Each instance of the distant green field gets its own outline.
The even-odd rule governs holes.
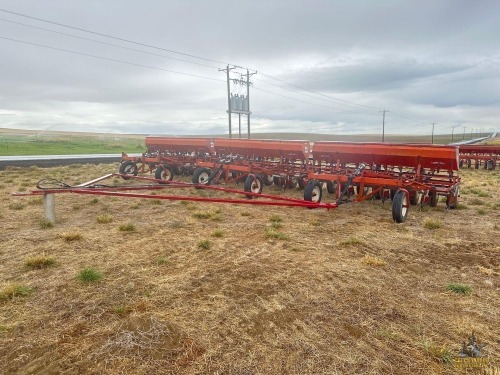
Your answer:
[[[122,152],[133,153],[141,153],[145,151],[144,138],[136,138],[105,136],[89,136],[63,135],[38,137],[31,135],[22,135],[0,134],[0,155],[5,156],[28,155],[60,155],[83,154],[118,154]]]

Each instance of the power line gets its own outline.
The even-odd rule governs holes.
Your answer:
[[[346,112],[350,113],[361,114],[358,112],[351,111],[345,110],[340,110],[335,108],[329,107],[319,104],[310,102],[295,98],[283,95],[273,92],[258,88],[254,86],[253,87],[254,89],[263,92],[281,97],[289,99],[308,104],[324,108],[329,110],[333,110],[337,112]]]
[[[123,38],[113,36],[81,28],[71,26],[56,22],[43,19],[3,9],[0,9],[0,11],[11,14],[44,22],[60,26],[101,36],[134,44],[165,51],[190,57],[203,60],[226,65],[227,63],[215,60],[194,55],[186,53],[155,46],[144,43],[138,42]]]
[[[0,18],[0,21],[2,21],[31,28],[45,31],[58,34],[75,38],[101,44],[123,49],[142,53],[174,60],[188,63],[207,67],[217,69],[219,68],[216,66],[200,63],[182,59],[172,57],[132,48],[118,45],[97,40],[83,37],[72,34],[65,33],[57,31],[35,26],[13,21]]]
[[[260,72],[263,76],[279,81],[291,86],[298,88],[298,89],[313,93],[327,98],[342,102],[357,106],[364,107],[373,110],[377,111],[381,110],[380,108],[359,104],[341,99],[337,98],[321,93],[311,90],[302,87],[285,81],[267,74],[265,73]]]
[[[253,78],[257,81],[280,88],[292,92],[318,100],[320,100],[339,105],[345,105],[354,106],[350,104],[344,104],[335,102],[331,100],[326,99],[317,97],[315,96],[306,94],[299,91],[288,88],[281,85],[276,84],[263,80],[255,78]],[[363,114],[365,114],[361,112],[357,113]],[[341,110],[340,107],[339,110]]]
[[[392,111],[391,110],[391,114],[396,115],[398,117],[408,120],[412,122],[415,122],[425,124],[427,125],[428,123],[426,122],[413,119],[411,119],[407,117],[401,115]]]
[[[105,37],[151,48],[166,51],[172,53],[212,62],[227,65],[232,65],[239,68],[244,68],[236,65],[208,58],[198,56],[164,48],[140,42],[133,41],[128,39],[118,37],[85,29],[64,24],[28,15],[3,9],[0,9],[1,12],[3,12],[27,18],[60,26]],[[363,105],[337,98],[310,90],[288,82],[264,73],[261,74],[267,77],[276,80],[299,89],[334,100],[345,103],[378,111],[380,108]],[[254,68],[249,70],[255,70]]]
[[[129,65],[146,68],[162,71],[188,76],[221,82],[226,82],[219,79],[187,73],[166,69],[151,66],[124,61],[85,53],[69,50],[59,48],[40,44],[29,42],[19,40],[0,36],[0,39],[2,39],[24,44],[36,46],[68,53],[85,56],[108,61],[116,62]]]

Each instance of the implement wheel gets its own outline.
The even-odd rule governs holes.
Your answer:
[[[274,185],[278,187],[283,187],[285,183],[285,179],[279,176],[274,176],[273,179]]]
[[[137,176],[138,172],[138,168],[136,164],[132,161],[125,161],[123,162],[122,162],[119,168],[119,173],[125,175],[130,175]],[[125,180],[127,180],[130,178],[128,177],[121,177]]]
[[[155,178],[158,180],[163,180],[158,182],[161,184],[165,184],[166,183],[162,181],[170,181],[173,179],[174,173],[172,167],[167,164],[163,164],[158,166],[155,171]]]
[[[472,165],[471,159],[468,159],[467,162],[467,167],[470,168],[471,168],[471,163]]]
[[[312,180],[307,184],[304,190],[304,200],[316,203],[320,203],[321,202],[322,194],[322,185],[320,182],[316,180]]]
[[[457,186],[453,191],[448,194],[446,198],[446,205],[448,209],[456,209],[457,205],[458,205],[459,189]]]
[[[262,180],[265,186],[271,186],[273,184],[274,180],[272,176],[270,176],[272,175],[262,174]]]
[[[327,190],[329,194],[334,194],[336,191],[336,183],[332,182],[333,181],[328,181],[326,184]]]
[[[262,179],[259,175],[248,175],[245,181],[244,186],[244,190],[245,192],[258,193],[258,194],[262,193],[264,183]],[[251,195],[246,195],[247,199],[251,199],[255,197]]]
[[[403,223],[406,219],[408,214],[409,204],[407,196],[403,190],[399,190],[395,193],[392,205],[392,216],[394,221],[398,223]]]
[[[429,194],[429,203],[430,207],[436,207],[438,202],[438,197],[435,191],[430,191]]]
[[[493,170],[494,168],[494,164],[495,166],[494,160],[490,160],[492,159],[486,161],[485,168],[488,170]]]
[[[194,184],[203,184],[208,185],[209,183],[209,178],[211,173],[210,169],[201,167],[197,169],[196,169],[193,174],[192,181]]]
[[[298,186],[300,189],[304,189],[306,184],[305,185],[305,180],[302,178],[300,178],[296,181],[298,182]]]

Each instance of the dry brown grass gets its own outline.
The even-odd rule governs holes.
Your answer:
[[[395,225],[391,219],[390,202],[349,203],[329,212],[308,209],[170,202],[163,200],[161,206],[134,199],[100,197],[96,205],[76,195],[56,195],[56,221],[52,230],[42,229],[43,207],[27,203],[31,198],[13,198],[9,194],[25,181],[55,176],[68,182],[89,180],[117,169],[116,165],[91,165],[44,169],[12,169],[0,172],[0,224],[3,229],[0,241],[0,291],[12,285],[29,286],[30,293],[0,301],[0,374],[124,374],[455,374],[454,369],[445,363],[472,331],[487,346],[484,350],[494,364],[500,361],[500,345],[498,341],[500,262],[498,194],[500,171],[463,170],[463,188],[482,190],[486,214],[479,216],[475,210],[446,210],[442,204],[423,212],[412,206],[406,223]],[[30,269],[23,263],[34,254],[45,254],[57,260],[57,267]],[[82,283],[74,275],[91,265],[105,276],[97,283]],[[460,295],[445,289],[451,283],[470,285],[473,293]],[[439,230],[430,231],[421,224],[429,217],[443,223]],[[117,229],[120,223],[132,223],[139,229],[126,234]],[[95,219],[104,213],[111,216],[116,224],[101,224]],[[61,234],[79,232],[79,241],[65,241]],[[290,189],[284,194],[301,198],[299,189]],[[9,210],[9,205],[16,202],[24,206],[22,210]],[[462,196],[464,203],[479,196],[472,193]],[[203,191],[204,196],[224,196],[218,192]],[[203,241],[210,243],[209,250],[197,247]],[[199,192],[182,189],[182,193],[200,196]],[[207,218],[196,218],[198,212],[210,213]],[[78,212],[70,208],[81,202]],[[265,192],[280,192],[267,186]],[[276,238],[270,231],[288,239]]]

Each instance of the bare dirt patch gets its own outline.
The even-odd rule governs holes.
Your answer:
[[[42,201],[37,197],[14,198],[9,193],[33,187],[43,177],[57,177],[70,184],[85,181],[116,170],[116,165],[90,165],[43,169],[11,169],[0,172],[0,289],[16,283],[31,288],[30,294],[14,296],[0,303],[0,374],[196,374],[213,373],[236,374],[410,374],[453,374],[457,371],[443,362],[441,347],[456,355],[472,330],[487,346],[483,351],[498,367],[499,355],[500,209],[499,199],[500,171],[464,170],[460,210],[446,210],[442,202],[435,208],[412,207],[406,222],[398,225],[391,221],[390,202],[378,201],[344,205],[330,212],[317,210],[140,200],[63,194],[56,196],[56,224],[52,227],[44,226]],[[89,266],[103,274],[97,282],[81,283],[77,273]],[[41,256],[55,260],[51,267],[26,268],[27,260]],[[446,288],[451,282],[471,286],[469,294],[457,294]],[[423,223],[429,216],[441,224],[430,230]],[[78,240],[66,241],[67,233],[79,233]],[[119,230],[121,225],[133,224],[134,231]],[[300,190],[289,190],[287,195],[301,197]],[[192,195],[221,194],[193,190]],[[268,236],[270,229],[285,236]],[[209,248],[199,247],[201,241],[209,241]],[[270,187],[265,192],[278,193],[278,188]]]

